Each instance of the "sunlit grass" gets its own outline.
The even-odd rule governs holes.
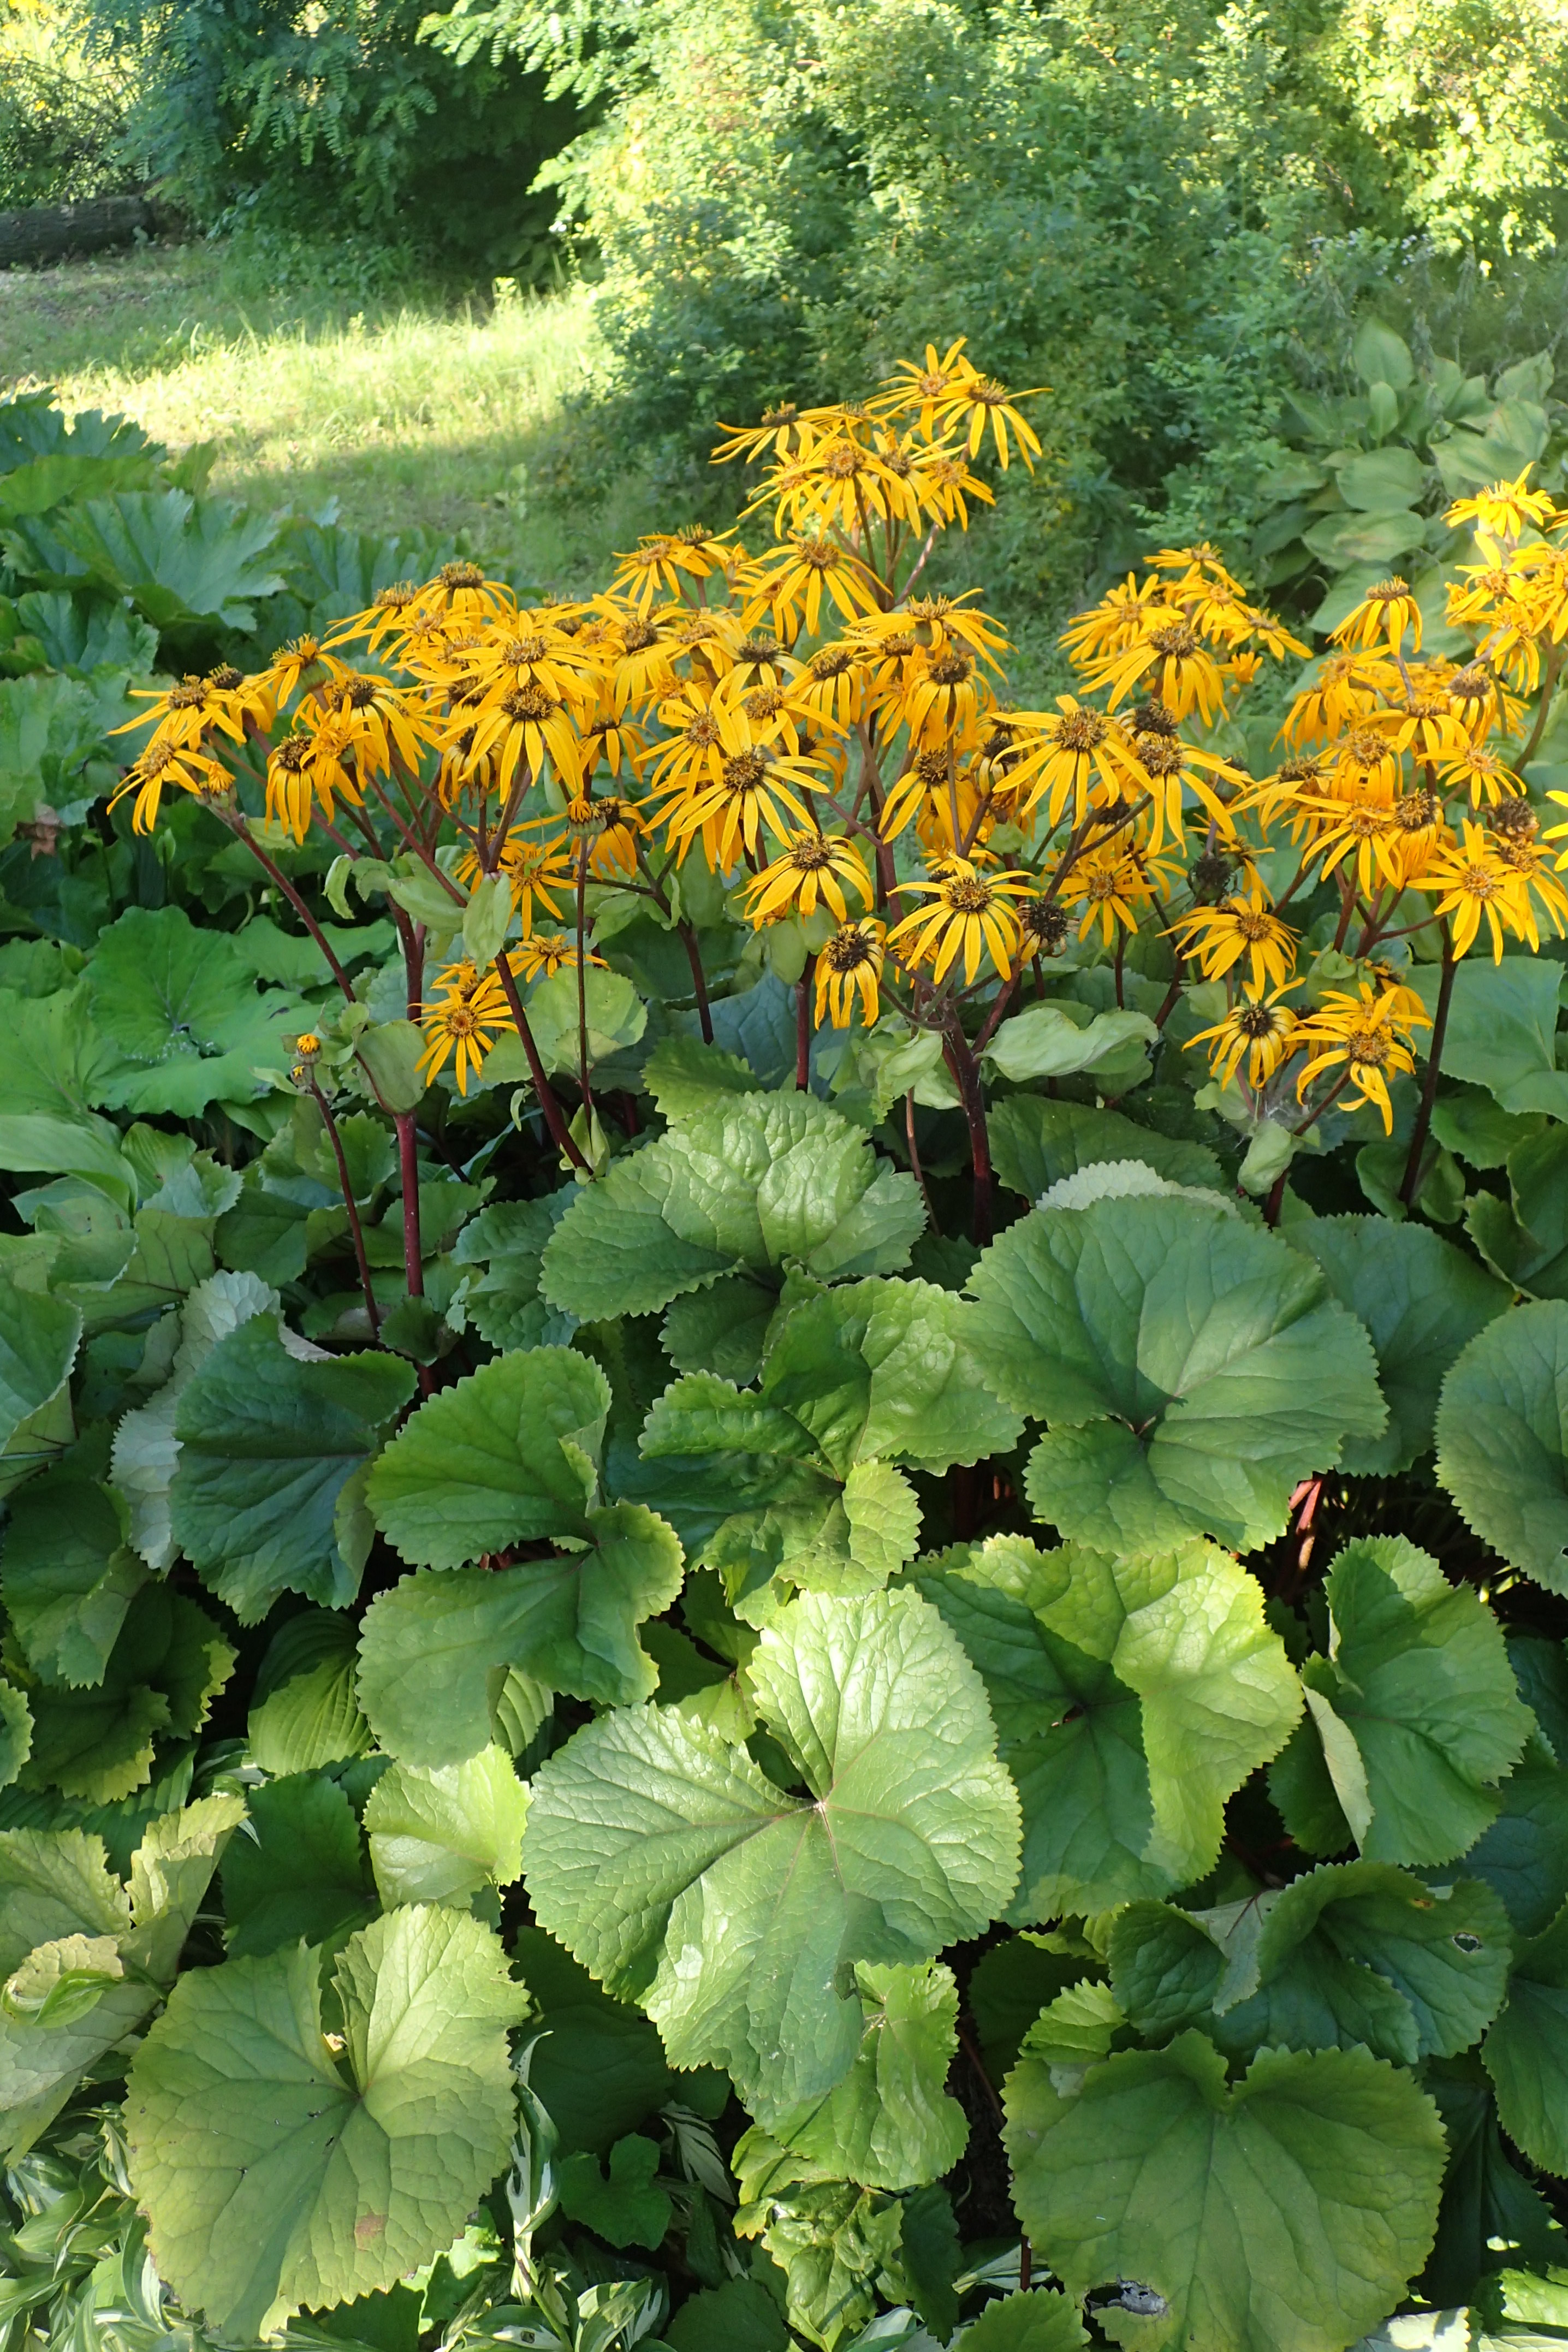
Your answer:
[[[453,306],[419,290],[363,309],[326,289],[270,293],[216,247],[197,245],[138,252],[37,272],[0,272],[0,391],[50,382],[66,407],[121,410],[175,449],[207,441],[217,447],[210,488],[230,497],[314,513],[335,499],[342,521],[372,530],[423,526],[445,535],[465,531],[477,550],[531,562],[543,578],[573,573],[598,558],[600,547],[642,527],[636,490],[574,528],[525,512],[530,440],[592,383],[596,356],[590,295],[582,289]]]

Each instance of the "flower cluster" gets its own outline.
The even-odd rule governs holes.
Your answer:
[[[189,792],[241,825],[247,780],[279,837],[320,830],[352,861],[398,856],[426,877],[419,919],[441,947],[485,889],[510,899],[492,959],[447,961],[422,1003],[427,1076],[452,1062],[462,1092],[522,1015],[518,982],[589,968],[605,903],[630,893],[685,939],[705,1017],[700,949],[680,893],[693,851],[764,941],[789,927],[814,1019],[873,1027],[887,1011],[939,1036],[951,1065],[968,1063],[1052,957],[1112,960],[1120,1004],[1127,954],[1172,980],[1161,1025],[1184,983],[1213,982],[1224,1003],[1190,1042],[1210,1045],[1215,1077],[1264,1116],[1291,1091],[1303,1118],[1369,1101],[1391,1122],[1390,1078],[1413,1070],[1415,1032],[1431,1018],[1411,955],[1448,969],[1473,948],[1564,932],[1568,893],[1538,828],[1507,746],[1568,636],[1568,516],[1521,480],[1456,507],[1480,554],[1451,590],[1449,621],[1476,640],[1463,660],[1422,652],[1422,612],[1404,580],[1378,583],[1346,618],[1285,714],[1275,772],[1255,778],[1235,754],[1237,706],[1269,666],[1309,654],[1205,546],[1162,551],[1075,621],[1063,638],[1080,687],[1034,710],[1005,698],[1005,634],[971,597],[931,591],[923,578],[937,536],[994,494],[975,470],[984,454],[1032,466],[1042,446],[1012,394],[970,362],[960,341],[904,364],[868,403],[773,412],[754,429],[727,428],[716,460],[744,459],[760,478],[736,530],[689,529],[641,540],[598,598],[527,606],[470,563],[391,588],[325,638],[288,645],[261,676],[189,679],[155,698],[153,737],[122,784],[145,830],[167,791]]]

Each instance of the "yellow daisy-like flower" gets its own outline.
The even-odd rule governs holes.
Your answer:
[[[1166,595],[1166,583],[1152,572],[1140,583],[1130,573],[1095,605],[1078,616],[1061,635],[1059,642],[1067,648],[1075,667],[1084,669],[1131,646],[1141,632],[1149,604],[1161,604]]]
[[[494,789],[505,791],[523,763],[536,782],[549,766],[570,793],[581,785],[581,751],[568,707],[542,686],[527,683],[506,688],[495,702],[474,716],[460,712],[461,725],[452,734],[468,738],[470,746],[463,769],[464,781],[473,783],[481,774],[493,779]]]
[[[495,619],[516,614],[514,593],[503,583],[489,580],[478,564],[458,560],[444,565],[417,593],[416,604],[455,619]]]
[[[847,1027],[858,1001],[864,1027],[873,1029],[879,1016],[879,986],[884,961],[886,943],[885,925],[872,918],[841,925],[816,957],[814,1016],[819,1025],[826,1010],[835,1027]]]
[[[549,978],[563,970],[576,970],[579,961],[576,944],[562,934],[536,934],[508,952],[508,965],[528,982],[542,977]],[[590,968],[604,968],[604,959],[590,951],[586,961]]]
[[[967,456],[976,457],[989,425],[1001,469],[1008,469],[1010,436],[1025,466],[1032,472],[1034,457],[1041,453],[1040,440],[1016,406],[1016,402],[1050,390],[1041,385],[1015,393],[996,379],[974,373],[940,395],[934,404],[934,420],[939,426],[954,427],[966,433]]]
[[[809,827],[812,821],[795,787],[808,790],[823,782],[819,768],[784,754],[771,758],[760,750],[747,749],[725,757],[719,780],[685,796],[666,812],[669,844],[678,849],[678,863],[682,863],[693,839],[701,835],[708,864],[715,872],[728,872],[742,852],[756,856],[763,825],[777,837],[788,837],[790,818],[799,827]]]
[[[865,713],[869,676],[866,664],[848,644],[836,644],[820,648],[808,661],[795,690],[799,708],[821,726],[847,730]]]
[[[1111,710],[1137,685],[1162,700],[1180,721],[1196,709],[1206,725],[1219,717],[1225,706],[1225,681],[1214,654],[1183,611],[1166,606],[1148,608],[1142,614],[1140,634],[1124,649],[1101,659],[1089,671],[1092,685],[1111,689],[1109,707]]]
[[[1461,788],[1467,790],[1472,807],[1491,806],[1524,792],[1522,781],[1499,756],[1482,748],[1467,742],[1458,753],[1445,763],[1441,771],[1441,781],[1447,793]]]
[[[524,938],[531,935],[537,908],[542,908],[553,924],[565,920],[565,907],[556,901],[568,899],[575,883],[575,866],[564,837],[558,832],[542,840],[509,839],[495,860],[495,870],[506,878],[510,889],[514,911],[520,915]],[[470,853],[458,862],[458,877],[470,891],[480,877],[481,868],[478,854]],[[559,822],[552,818],[535,822],[554,825]]]
[[[248,679],[239,670],[230,667],[202,676],[188,675],[173,686],[159,689],[131,688],[131,698],[150,701],[153,707],[111,731],[117,735],[153,724],[160,735],[179,748],[195,750],[215,728],[237,744],[244,741],[247,719],[263,733],[272,724],[277,702],[268,676]]]
[[[222,764],[196,748],[183,745],[160,730],[128,772],[110,799],[110,810],[129,793],[134,793],[133,829],[139,833],[152,833],[157,819],[163,790],[175,788],[206,800],[221,800],[232,791],[232,779]]]
[[[862,854],[853,842],[812,829],[788,836],[779,855],[746,884],[747,914],[757,929],[791,908],[805,918],[814,914],[819,896],[842,927],[850,920],[843,886],[847,885],[868,907],[874,888]]]
[[[1531,466],[1528,464],[1514,480],[1496,483],[1470,498],[1454,502],[1446,512],[1445,520],[1453,528],[1470,522],[1488,534],[1497,538],[1516,538],[1530,525],[1543,527],[1558,518],[1553,498],[1544,490],[1531,490],[1526,488]]]
[[[640,537],[636,551],[615,557],[618,567],[612,580],[610,594],[626,599],[641,615],[646,616],[658,594],[679,597],[685,579],[704,580],[723,564],[725,540],[695,526],[687,531]]]
[[[1054,827],[1070,807],[1070,823],[1079,824],[1088,812],[1096,783],[1100,801],[1115,802],[1149,791],[1149,780],[1125,724],[1064,694],[1058,698],[1058,714],[1009,713],[1006,720],[1018,755],[1009,780],[1021,788],[1020,813],[1028,816],[1044,799],[1048,826]]]
[[[304,635],[287,643],[275,654],[265,677],[279,706],[285,705],[323,665],[324,656],[322,644],[313,635]]]
[[[1109,845],[1077,858],[1059,888],[1062,902],[1084,909],[1077,936],[1085,940],[1098,922],[1104,945],[1113,945],[1119,924],[1130,931],[1137,929],[1139,908],[1151,903],[1153,894],[1150,880],[1137,856],[1131,850]]]
[[[928,342],[923,363],[905,359],[896,363],[893,374],[884,381],[884,394],[872,407],[880,415],[907,415],[918,410],[920,429],[929,441],[937,433],[937,407],[959,388],[976,380],[979,372],[962,355],[967,337],[956,338],[940,358],[935,343]]]
[[[998,974],[1011,971],[1019,947],[1018,921],[1008,901],[1035,892],[1037,877],[1025,872],[983,874],[971,860],[957,857],[942,860],[941,869],[926,880],[899,885],[900,892],[927,897],[933,902],[907,915],[889,935],[889,943],[908,970],[931,961],[933,979],[939,983],[963,950],[965,986],[973,983],[987,950]]]
[[[1414,887],[1441,894],[1435,910],[1439,917],[1452,916],[1454,953],[1463,957],[1476,940],[1484,914],[1489,930],[1495,961],[1502,961],[1505,930],[1533,944],[1535,929],[1525,878],[1500,857],[1479,824],[1465,820],[1462,843],[1435,854]]]
[[[1350,647],[1374,647],[1385,643],[1397,653],[1408,634],[1413,650],[1419,651],[1422,638],[1422,616],[1407,583],[1401,577],[1394,575],[1373,584],[1345,620],[1331,632],[1331,641]]]
[[[427,1043],[417,1066],[428,1084],[456,1054],[456,1075],[459,1094],[466,1096],[469,1075],[477,1078],[498,1035],[515,1029],[500,979],[493,971],[480,978],[470,961],[450,966],[437,978],[443,993],[422,1006],[421,1024]]]
[[[584,795],[569,802],[565,814],[570,832],[580,846],[588,844],[588,871],[599,879],[629,878],[637,872],[638,838],[647,828],[636,803],[610,794],[596,799]]]
[[[1228,1085],[1244,1059],[1247,1064],[1247,1081],[1256,1092],[1268,1084],[1300,1045],[1300,1015],[1280,1001],[1294,982],[1266,994],[1250,988],[1220,1022],[1191,1037],[1189,1046],[1211,1044],[1210,1072],[1223,1085]]]
[[[750,566],[746,582],[752,593],[742,616],[747,628],[767,612],[778,635],[793,640],[802,624],[810,636],[819,633],[825,594],[843,619],[849,622],[878,609],[878,594],[869,572],[841,542],[822,530],[798,534]]]
[[[728,437],[715,447],[710,462],[716,465],[737,459],[755,460],[769,453],[782,461],[794,456],[804,439],[801,413],[794,404],[785,404],[764,411],[760,424],[753,427],[736,427],[720,424],[718,431]]]
[[[1176,918],[1171,931],[1183,934],[1184,952],[1196,956],[1205,978],[1221,978],[1247,959],[1250,985],[1256,992],[1284,985],[1293,972],[1297,935],[1272,910],[1260,885],[1256,884],[1245,898],[1234,896],[1214,908],[1195,908]]]
[[[1415,1024],[1429,1025],[1424,1012],[1417,1015],[1410,1009],[1408,990],[1378,991],[1363,981],[1358,995],[1329,991],[1322,1008],[1300,1022],[1297,1041],[1311,1052],[1297,1080],[1298,1100],[1303,1100],[1313,1081],[1330,1069],[1345,1068],[1354,1094],[1339,1098],[1347,1110],[1370,1102],[1380,1111],[1386,1133],[1392,1133],[1393,1120],[1387,1081],[1391,1076],[1413,1074],[1415,1066],[1407,1037],[1398,1034]]]
[[[1358,890],[1368,898],[1381,881],[1396,889],[1404,886],[1405,835],[1391,803],[1378,797],[1347,804],[1331,801],[1317,803],[1314,814],[1329,820],[1314,845],[1314,853],[1321,860],[1321,875],[1325,877],[1347,861],[1353,862]]]
[[[1331,741],[1368,717],[1382,701],[1399,695],[1403,684],[1396,663],[1383,657],[1358,652],[1325,656],[1320,663],[1312,685],[1295,697],[1280,731],[1281,740],[1297,745]]]
[[[390,637],[405,634],[421,610],[421,590],[412,582],[406,580],[390,584],[376,593],[370,607],[338,625],[325,642],[330,647],[353,642],[363,642],[373,649]]]

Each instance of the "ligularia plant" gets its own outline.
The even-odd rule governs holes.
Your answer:
[[[1041,446],[1023,404],[952,342],[851,405],[777,412],[721,446],[753,487],[740,525],[646,539],[596,599],[533,602],[459,561],[240,669],[153,685],[107,830],[136,893],[88,949],[65,931],[0,950],[0,1162],[26,1175],[1,1255],[0,2129],[7,2159],[0,2319],[22,2341],[740,2350],[1297,2352],[1554,2341],[1568,2313],[1568,1084],[1556,1037],[1568,897],[1554,862],[1568,512],[1522,478],[1460,504],[1421,580],[1373,580],[1315,659],[1206,548],[1163,551],[1068,631],[1076,689],[1035,710],[1006,699],[1003,626],[942,581],[941,537]]]

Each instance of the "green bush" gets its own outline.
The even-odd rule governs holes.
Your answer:
[[[510,61],[478,60],[464,73],[416,39],[423,10],[412,0],[378,7],[350,0],[302,13],[276,0],[246,0],[238,10],[206,0],[84,0],[80,14],[89,55],[114,60],[134,83],[121,145],[139,171],[200,225],[243,226],[275,236],[307,234],[319,247],[339,231],[374,236],[388,250],[434,258],[459,276],[537,275],[547,267],[552,206],[528,190],[540,163],[574,128],[574,108],[543,99],[539,81]]]
[[[1412,310],[1466,373],[1495,373],[1558,339],[1561,271],[1548,257],[1564,178],[1557,15],[1535,42],[1512,0],[1479,0],[1458,30],[1447,11],[1311,0],[1216,7],[878,0],[831,7],[811,0],[661,0],[640,8],[474,0],[435,22],[435,45],[475,62],[509,47],[594,108],[592,123],[547,169],[602,287],[597,316],[616,357],[617,428],[662,448],[693,512],[718,513],[697,488],[714,419],[820,397],[848,373],[876,375],[935,321],[961,319],[1006,381],[1052,387],[1042,422],[1047,461],[1036,478],[1011,477],[973,557],[1031,635],[1031,671],[1047,674],[1050,636],[1069,606],[1163,537],[1246,545],[1267,515],[1293,392],[1352,394],[1352,336],[1369,308],[1409,334]],[[1454,60],[1460,48],[1488,64],[1458,88]],[[1510,320],[1510,297],[1547,322]]]

